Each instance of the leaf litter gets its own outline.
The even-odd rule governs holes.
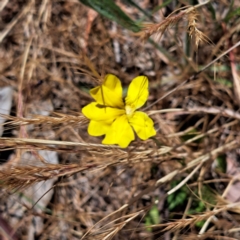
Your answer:
[[[192,15],[186,14],[186,5],[177,1],[177,5],[171,3],[153,15],[159,22],[163,21],[164,31],[153,25],[144,25],[152,28],[160,39],[156,39],[158,46],[148,42],[141,42],[136,35],[98,15],[92,14],[87,7],[77,1],[29,1],[23,5],[21,1],[11,0],[0,8],[1,72],[0,76],[1,88],[13,88],[11,117],[9,103],[6,114],[0,116],[8,121],[4,123],[4,129],[11,130],[11,136],[3,135],[0,141],[1,153],[10,149],[13,153],[5,164],[1,165],[0,173],[1,191],[1,211],[0,224],[5,226],[2,235],[22,239],[34,239],[34,235],[41,239],[191,239],[197,235],[204,239],[222,235],[238,239],[239,235],[239,208],[236,195],[239,186],[232,181],[235,177],[239,144],[239,117],[238,88],[231,89],[216,80],[223,79],[236,83],[239,58],[239,48],[235,48],[232,69],[217,72],[217,64],[230,67],[230,63],[226,53],[213,65],[213,71],[207,67],[201,74],[194,74],[230,48],[223,43],[232,36],[232,46],[237,43],[236,36],[238,20],[233,17],[227,24],[227,32],[220,27],[219,20],[224,21],[224,0],[217,4],[203,5],[193,11]],[[148,110],[155,123],[157,136],[144,142],[136,140],[126,149],[101,144],[101,139],[87,135],[87,120],[81,113],[81,109],[92,101],[88,93],[89,89],[98,85],[106,73],[112,73],[122,79],[123,88],[127,86],[134,77],[143,74],[149,77],[149,105],[156,101]],[[195,207],[184,202],[169,213],[166,197],[181,190],[186,185],[193,191],[190,197],[203,202],[206,207],[203,213],[186,214],[188,209]],[[203,184],[211,187],[218,201],[214,207],[200,196]],[[227,172],[220,172],[210,166],[221,154],[226,154]],[[160,220],[159,224],[145,225],[146,214],[157,207]],[[144,16],[132,7],[121,4],[131,17],[139,19]],[[191,17],[191,29],[184,31],[179,21],[186,21],[187,17]],[[156,6],[149,1],[138,1],[150,10]],[[27,198],[24,193],[30,189],[35,193]],[[54,162],[48,163],[48,157],[41,153],[49,153]],[[177,18],[177,8],[185,17]],[[196,222],[205,221],[202,227],[197,227]],[[217,12],[217,20],[212,17],[211,12]],[[172,181],[177,181],[176,187],[171,187]],[[230,158],[228,153],[234,153],[236,157]],[[35,205],[28,206],[26,199]],[[186,38],[189,33],[193,43]],[[239,7],[236,0],[233,7]],[[44,201],[42,208],[37,207]],[[200,36],[198,30],[205,34]],[[211,45],[206,39],[211,39]],[[220,224],[224,220],[226,225]]]

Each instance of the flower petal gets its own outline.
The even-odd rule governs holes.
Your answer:
[[[96,102],[94,102],[89,104],[82,109],[82,112],[88,119],[98,121],[109,121],[113,120],[117,117],[125,113],[125,111],[124,109],[120,109],[108,107],[105,107],[100,105]]]
[[[145,76],[139,76],[135,78],[134,78],[129,86],[127,96],[125,100],[126,100],[126,105],[131,106],[131,108],[137,109],[143,106],[146,101],[148,97],[149,92],[148,89],[148,78]]]
[[[129,118],[129,122],[130,124],[134,129],[140,139],[145,140],[151,137],[152,136],[156,135],[156,132],[153,125],[154,125],[153,121],[152,120],[146,113],[138,111],[137,111]]]
[[[106,122],[102,121],[100,122],[92,120],[91,120],[88,127],[88,131],[89,135],[94,136],[101,136],[105,134],[109,131],[110,127],[111,127],[112,121],[110,122]]]
[[[111,127],[102,142],[104,144],[118,144],[120,147],[125,148],[129,145],[131,141],[135,139],[134,133],[132,127],[129,125],[128,120],[126,115],[122,115],[115,120],[111,126]]]
[[[99,104],[111,107],[115,107],[122,108],[124,107],[124,104],[122,98],[122,89],[121,82],[116,76],[111,74],[107,74],[105,77],[104,82],[101,86],[96,87],[90,90],[90,93],[91,95]]]

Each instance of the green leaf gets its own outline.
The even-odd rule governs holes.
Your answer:
[[[218,156],[216,159],[217,166],[217,170],[218,170],[223,173],[227,173],[226,172],[227,167],[226,156],[222,155],[223,156]]]
[[[151,209],[150,210],[149,215],[151,218],[152,225],[153,224],[159,224],[160,222],[160,217],[158,209],[156,205],[153,205]]]
[[[218,79],[214,80],[222,85],[226,86],[227,87],[231,87],[229,88],[233,87],[233,82],[227,79],[223,78],[216,78]]]
[[[147,231],[152,232],[152,230],[151,225],[155,225],[160,223],[160,218],[159,211],[156,205],[155,206],[154,204],[148,213],[145,218],[145,224],[147,228]]]
[[[240,7],[239,7],[234,10],[229,12],[225,18],[224,21],[227,22],[232,18],[236,16],[237,17],[239,17],[240,15]]]
[[[137,32],[141,29],[139,25],[138,25],[128,16],[124,13],[118,5],[117,6],[113,0],[78,0],[87,6],[93,9],[99,13],[100,14],[113,21],[114,21],[119,24],[125,28],[126,28],[133,31],[133,32]]]
[[[202,200],[198,198],[194,198],[191,205],[190,209],[188,210],[188,214],[191,214],[202,213],[206,211],[206,205],[210,204],[208,207],[212,208],[211,207],[216,204],[216,198],[210,187],[207,185],[202,185],[201,190],[201,192]],[[197,196],[198,194],[198,189],[195,189],[194,191]]]
[[[150,216],[147,215],[145,218],[145,224],[147,228],[146,228],[148,232],[152,232],[152,228],[150,226],[152,225]]]
[[[199,200],[198,205],[195,210],[195,212],[200,213],[204,211],[205,209],[205,205],[201,200],[200,202]]]
[[[209,5],[208,3],[208,8],[211,13],[213,21],[214,20],[216,20],[216,13],[214,7],[213,8],[212,3],[210,3]]]
[[[197,227],[202,228],[205,222],[205,220],[201,220],[201,221],[196,222],[195,225]]]
[[[216,197],[212,190],[211,189],[208,185],[203,185],[201,189],[202,193],[202,200],[203,198],[204,202],[209,203],[212,205],[215,205],[216,203]]]
[[[170,211],[179,206],[183,204],[186,200],[188,196],[188,191],[186,187],[187,186],[183,186],[183,187],[179,189],[179,190],[172,194],[167,197],[168,207],[168,208]],[[175,184],[175,182],[174,181],[172,185],[171,183],[171,187],[173,188]]]

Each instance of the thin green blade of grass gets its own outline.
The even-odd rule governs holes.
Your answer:
[[[168,60],[168,61],[173,63],[174,61],[174,60],[166,49],[162,47],[152,39],[150,37],[148,40],[149,44],[150,43],[164,55]]]
[[[151,19],[152,17],[152,15],[158,11],[165,7],[173,1],[174,0],[169,0],[165,1],[161,4],[155,7],[154,7],[152,11],[150,11]],[[144,15],[138,22],[143,22],[146,18]]]
[[[95,10],[96,11],[101,15],[107,18],[112,21],[114,21],[123,27],[134,32],[139,32],[141,29],[141,25],[135,22],[121,10],[119,6],[118,6],[111,0],[101,0],[103,1],[97,0],[78,0],[81,2],[85,5]],[[169,62],[173,60],[170,55],[165,49],[161,47],[151,39],[149,39],[149,42],[157,49],[167,58]]]
[[[239,7],[234,10],[229,12],[225,18],[224,21],[227,22],[231,19],[236,16],[236,17],[240,17],[240,7]]]
[[[213,8],[212,3],[208,4],[208,9],[210,12],[212,16],[212,19],[215,20],[216,20],[216,13],[214,7]]]
[[[158,208],[156,205],[153,205],[148,213],[145,218],[145,223],[146,229],[148,232],[152,232],[153,228],[152,230],[151,225],[155,225],[160,223],[161,221],[161,220]]]
[[[137,9],[141,12],[147,17],[151,19],[152,17],[151,13],[148,12],[142,8],[136,3],[132,0],[126,0],[124,1]]]
[[[174,0],[168,0],[164,1],[164,2],[153,9],[152,13],[154,13],[163,8],[164,7],[165,7],[173,1]]]
[[[230,14],[232,13],[234,2],[234,0],[231,0],[231,3],[229,4],[229,8],[227,13],[224,19],[225,22],[227,22],[231,19],[227,19]]]
[[[136,32],[140,31],[141,27],[135,23],[132,19],[123,12],[119,6],[115,4],[112,0],[78,0],[81,2],[85,5],[93,9],[98,12],[98,13],[111,20],[114,21],[119,24],[123,27],[128,29],[134,32]]]

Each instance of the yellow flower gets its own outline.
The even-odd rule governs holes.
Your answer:
[[[151,118],[149,118],[147,114],[136,110],[144,105],[148,97],[148,79],[144,76],[139,76],[133,79],[128,89],[127,96],[123,103],[121,82],[116,76],[109,74],[105,76],[103,84],[90,90],[90,93],[96,102],[92,102],[83,108],[82,111],[85,116],[90,119],[88,130],[89,135],[96,136],[106,135],[102,142],[104,144],[117,144],[123,148],[127,147],[135,138],[133,128],[140,139],[145,140],[157,134],[153,126],[154,124]]]

